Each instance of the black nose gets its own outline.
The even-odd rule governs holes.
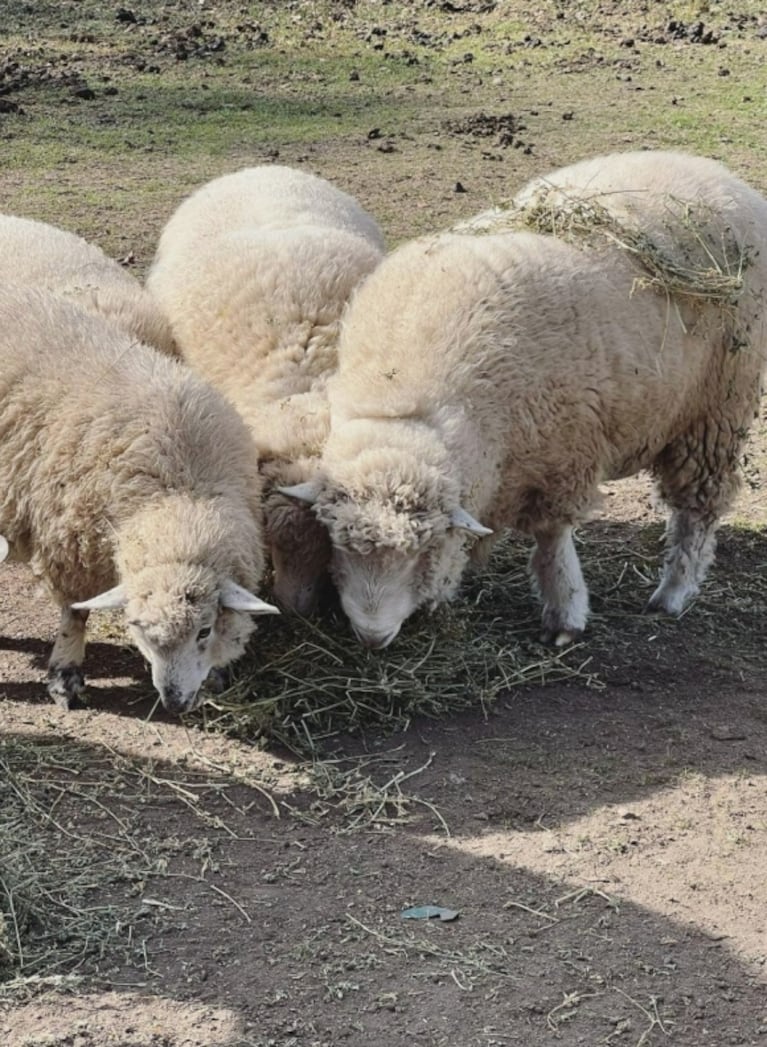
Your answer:
[[[171,713],[178,714],[182,712],[187,706],[183,699],[181,691],[176,685],[163,687],[160,693],[162,703],[165,709]]]

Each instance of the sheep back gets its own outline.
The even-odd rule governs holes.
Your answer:
[[[108,257],[99,247],[72,233],[43,222],[0,213],[0,280],[37,287],[73,301],[87,312],[103,316],[139,340],[171,355],[175,355],[176,349],[169,325],[151,297],[138,281],[116,261]]]

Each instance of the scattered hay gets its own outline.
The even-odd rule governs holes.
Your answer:
[[[406,729],[414,715],[438,718],[468,709],[488,709],[520,685],[574,677],[593,682],[582,646],[556,652],[538,644],[539,610],[531,596],[526,566],[528,550],[518,542],[506,544],[507,555],[495,554],[492,566],[469,580],[459,601],[408,621],[392,646],[383,651],[369,651],[356,642],[340,612],[330,621],[317,622],[284,618],[260,628],[253,656],[235,683],[221,695],[209,699],[197,715],[207,727],[250,739],[263,737],[275,740],[301,755],[321,755],[336,736],[372,729],[390,731]]]
[[[384,831],[413,820],[416,807],[427,808],[433,815],[441,832],[446,836],[452,835],[446,821],[436,806],[430,802],[402,789],[403,783],[416,777],[430,766],[434,757],[433,752],[423,765],[410,771],[400,769],[387,776],[380,785],[375,781],[371,769],[377,773],[381,764],[399,763],[399,750],[392,751],[371,757],[343,757],[332,759],[315,759],[306,775],[306,786],[314,795],[308,811],[298,810],[286,801],[282,803],[296,816],[315,825],[326,822],[330,816],[336,817],[337,832],[344,835],[358,831]]]
[[[745,287],[744,275],[752,260],[752,249],[740,243],[731,229],[722,225],[721,219],[708,205],[668,197],[665,202],[666,219],[657,231],[647,231],[628,217],[613,212],[604,202],[606,194],[583,196],[554,187],[542,186],[529,201],[519,207],[495,208],[455,226],[453,231],[476,234],[531,230],[583,248],[617,247],[632,257],[643,271],[634,284],[638,288],[648,287],[670,296],[680,296],[731,308],[736,305]]]
[[[0,742],[0,836],[2,840],[2,866],[0,870],[0,916],[3,933],[0,939],[0,998],[28,983],[75,970],[84,960],[96,957],[118,945],[120,916],[116,907],[91,904],[90,897],[96,880],[123,872],[124,854],[111,855],[103,840],[81,838],[58,820],[56,808],[62,792],[44,782],[50,775],[43,762],[68,761],[63,747],[39,746],[11,737]]]
[[[533,202],[519,212],[521,220],[527,227],[572,243],[594,246],[608,244],[620,248],[638,261],[649,275],[638,279],[637,286],[653,288],[665,294],[689,297],[726,306],[736,305],[744,289],[744,274],[752,259],[750,250],[739,243],[731,229],[723,226],[711,208],[705,205],[668,197],[665,206],[667,216],[662,236],[657,237],[615,214],[598,199],[568,195],[553,189],[537,196]]]
[[[239,904],[208,879],[204,867],[198,876],[169,871],[175,854],[197,858],[201,840],[180,841],[165,834],[148,835],[141,814],[147,803],[161,803],[178,797],[171,782],[154,777],[148,764],[137,766],[109,751],[100,757],[70,742],[11,736],[0,739],[0,1002],[30,998],[47,988],[74,988],[84,976],[112,975],[115,969],[128,966],[151,973],[146,952],[146,940],[168,926],[172,907],[153,897],[147,887],[168,876],[183,876],[224,897],[237,909]],[[186,791],[196,788],[187,769],[184,780]],[[195,811],[206,825],[205,811]]]

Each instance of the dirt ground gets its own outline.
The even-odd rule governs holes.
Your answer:
[[[479,709],[440,720],[421,719],[392,737],[373,732],[336,742],[332,759],[338,768],[363,767],[377,785],[398,779],[409,802],[373,811],[370,799],[348,801],[303,760],[153,716],[144,668],[135,653],[114,643],[96,641],[90,646],[91,709],[63,714],[43,698],[44,661],[56,619],[22,567],[6,568],[0,605],[2,762],[6,787],[38,798],[28,806],[37,831],[50,833],[43,855],[56,866],[60,847],[94,867],[86,908],[113,905],[118,916],[101,946],[7,995],[0,1011],[0,1041],[10,1047],[335,1047],[340,1043],[382,1045],[630,1044],[739,1045],[767,1043],[766,993],[767,717],[764,700],[763,605],[740,606],[737,579],[764,568],[767,538],[725,525],[720,538],[720,557],[706,593],[681,621],[599,614],[613,594],[594,592],[596,619],[582,653],[589,672],[572,681],[514,689],[487,714]],[[584,543],[630,543],[653,522],[646,483],[615,486],[607,497],[611,520],[585,527]],[[455,921],[405,922],[401,910],[422,905],[445,906],[460,913]],[[719,602],[751,632],[740,644],[718,639]],[[738,508],[739,519],[762,512],[760,491],[745,491]],[[111,847],[114,875],[95,874]]]
[[[0,827],[0,887],[10,902],[0,923],[0,1045],[16,1047],[478,1047],[581,1045],[716,1047],[767,1045],[767,711],[763,633],[767,602],[767,508],[762,483],[767,434],[762,424],[751,445],[743,494],[721,530],[717,562],[701,596],[678,622],[640,614],[657,566],[660,523],[644,478],[609,487],[600,518],[582,529],[580,543],[594,614],[585,640],[568,654],[565,678],[508,688],[495,703],[439,718],[421,716],[394,734],[372,729],[333,739],[320,759],[177,722],[155,710],[145,666],[116,630],[97,631],[88,648],[89,708],[66,714],[46,701],[45,664],[57,624],[51,604],[23,566],[4,565],[0,595]],[[508,123],[512,91],[500,85],[496,119],[470,97],[480,86],[467,61],[459,70],[468,112],[441,123],[380,139],[282,147],[279,160],[309,166],[354,192],[380,217],[391,240],[463,217],[502,197],[510,184],[593,149],[595,106],[527,106],[525,129]],[[617,90],[628,91],[653,64],[640,62],[659,4],[633,4],[630,21],[603,3],[600,16],[623,49]],[[116,256],[134,249],[144,262],[173,186],[150,214],[110,215],[109,243]],[[728,12],[725,23],[750,34],[746,43],[762,72],[767,36],[761,16]],[[662,61],[696,60],[708,44],[669,32]],[[42,178],[47,189],[76,197],[83,174],[62,166]],[[531,16],[531,38],[510,55],[518,68],[552,25]],[[403,910],[429,904],[458,912],[457,919],[405,920]],[[26,191],[20,174],[0,174],[7,209]],[[500,4],[437,4],[478,21]],[[586,46],[562,76],[604,67]],[[611,148],[641,143],[614,123],[601,144]],[[243,162],[237,157],[201,160],[195,178]],[[509,620],[509,633],[533,633],[535,610],[527,621]],[[732,146],[742,174],[758,160]],[[122,186],[141,181],[140,166],[120,173]],[[439,85],[430,85],[429,106],[439,106]],[[169,184],[183,165],[168,160]],[[697,21],[678,23],[691,35]]]

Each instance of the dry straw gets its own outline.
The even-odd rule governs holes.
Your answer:
[[[177,801],[181,785],[155,775],[147,760],[138,765],[108,749],[101,753],[65,740],[7,735],[0,739],[0,1002],[29,998],[47,989],[73,990],[84,977],[113,976],[125,966],[147,977],[152,974],[145,945],[168,925],[177,907],[156,898],[169,876],[210,892],[242,912],[238,902],[218,887],[205,859],[207,840],[201,833],[183,840],[165,832],[147,833],[143,816],[148,804],[161,805]],[[218,783],[198,779],[186,768],[183,780],[184,794],[216,791]],[[211,820],[201,803],[190,806],[203,833]],[[170,871],[177,854],[184,857],[184,872]],[[199,861],[199,874],[188,870]]]
[[[539,195],[532,204],[520,211],[522,221],[530,228],[572,242],[595,246],[605,244],[617,247],[632,256],[648,273],[637,280],[638,286],[648,286],[670,295],[690,297],[727,306],[736,305],[744,288],[744,273],[751,261],[751,253],[722,222],[709,205],[667,197],[663,205],[666,216],[659,236],[616,214],[602,201],[610,197],[581,197],[552,190]]]
[[[405,729],[415,715],[437,718],[468,709],[488,709],[501,697],[510,696],[518,685],[567,678],[591,679],[583,648],[555,652],[538,644],[539,612],[531,596],[527,568],[528,544],[515,540],[494,556],[491,566],[468,580],[457,603],[409,619],[390,649],[370,652],[358,644],[340,611],[318,622],[283,617],[260,628],[250,660],[229,690],[207,701],[200,715],[208,727],[250,739],[261,736],[275,740],[302,755],[323,755],[336,744],[339,735],[373,729],[386,732]]]
[[[620,204],[611,203],[610,194],[584,194],[543,185],[529,201],[517,207],[500,208],[462,224],[458,231],[480,233],[531,230],[586,249],[615,247],[629,255],[641,269],[634,287],[649,287],[671,296],[680,296],[731,308],[737,303],[745,287],[744,275],[752,259],[751,249],[742,243],[709,205],[668,196],[656,205],[664,217],[651,228],[645,228]]]

